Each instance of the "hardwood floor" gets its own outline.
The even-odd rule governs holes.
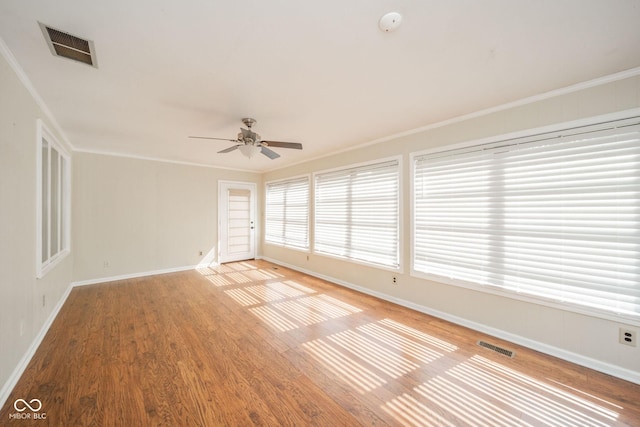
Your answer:
[[[430,425],[518,425],[595,426],[640,425],[640,386],[602,374],[283,268],[263,261],[227,264],[218,268],[162,275],[83,287],[74,289],[0,413],[0,425],[103,426],[222,426],[271,425],[275,426]],[[479,339],[517,352],[513,359],[477,345]],[[13,406],[17,399],[40,399],[42,407],[35,413],[18,400],[19,414]]]

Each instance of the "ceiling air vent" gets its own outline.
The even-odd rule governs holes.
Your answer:
[[[93,41],[83,39],[60,30],[48,26],[40,22],[39,24],[51,52],[55,56],[59,56],[90,65],[97,68],[97,63]]]

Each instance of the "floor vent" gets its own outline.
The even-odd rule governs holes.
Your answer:
[[[93,42],[70,34],[48,26],[40,22],[39,24],[51,52],[55,56],[59,56],[90,65],[97,68],[97,63],[94,46]]]
[[[482,347],[489,349],[493,351],[507,356],[511,358],[515,357],[515,352],[510,350],[505,349],[492,344],[488,343],[484,341],[478,341],[477,344]]]

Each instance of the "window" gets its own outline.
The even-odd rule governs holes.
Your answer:
[[[309,232],[308,228],[309,218],[309,176],[284,181],[267,183],[266,188],[266,209],[265,242],[291,248],[304,249],[309,249]]]
[[[379,163],[320,173],[315,176],[315,229],[314,248],[316,252],[393,269],[399,269],[399,159]]]
[[[70,220],[70,159],[41,121],[38,120],[37,182],[37,277],[41,277],[69,253]]]
[[[486,289],[499,290],[570,306],[580,311],[605,313],[637,318],[640,311],[640,118],[629,119],[500,141],[414,156],[414,213],[413,271],[437,276],[453,283],[482,285]]]

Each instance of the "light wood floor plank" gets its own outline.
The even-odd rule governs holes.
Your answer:
[[[217,268],[148,277],[83,287],[74,289],[0,413],[0,425],[163,426],[231,426],[470,425],[640,426],[640,386],[633,384],[368,296],[264,261],[225,264]],[[14,400],[40,399],[46,419],[15,419]],[[475,345],[479,339],[516,351],[513,359]]]

